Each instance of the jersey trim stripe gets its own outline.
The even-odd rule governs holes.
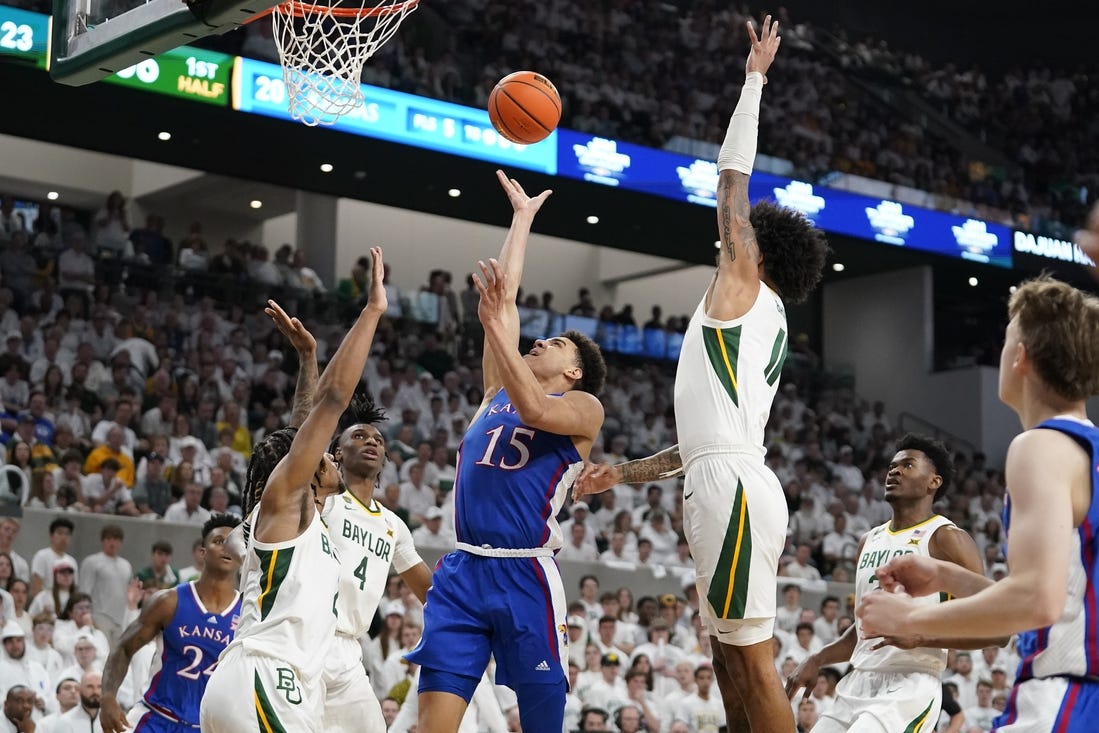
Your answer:
[[[1088,576],[1083,598],[1085,619],[1084,628],[1084,640],[1086,652],[1085,670],[1087,675],[1094,675],[1099,672],[1096,668],[1094,662],[1099,659],[1099,640],[1097,636],[1099,632],[1095,622],[1097,610],[1097,604],[1095,582],[1095,542],[1094,529],[1089,518],[1085,518],[1079,529],[1081,546],[1081,560],[1084,571]]]
[[[286,576],[293,557],[294,547],[267,551],[255,548],[262,568],[261,572],[260,585],[264,589],[256,601],[261,613],[261,620],[265,620],[273,607],[279,590]]]
[[[764,371],[765,378],[768,385],[772,386],[780,374],[787,354],[788,342],[785,338],[786,334],[785,330],[780,328],[776,337],[769,362]]]
[[[738,357],[741,331],[742,327],[738,326],[731,329],[724,329],[701,326],[706,349],[710,362],[722,385],[735,405],[739,406],[738,389],[736,377],[736,365]]]
[[[1081,684],[1077,682],[1069,682],[1067,691],[1063,699],[1056,718],[1054,722],[1053,733],[1068,733],[1076,700],[1081,688]]]
[[[139,733],[145,727],[153,713],[151,709],[142,716],[134,727],[133,733]]]
[[[752,553],[752,542],[746,497],[742,482],[738,481],[736,495],[730,515],[728,528],[723,545],[714,573],[714,580],[707,595],[707,599],[722,619],[743,618],[747,599],[749,566]],[[722,582],[726,577],[728,582]]]
[[[255,671],[254,700],[261,733],[287,733],[277,716],[263,687],[258,671]]]
[[[566,461],[562,461],[548,484],[545,494],[545,507],[542,513],[542,522],[546,525],[542,535],[540,545],[544,546],[549,539],[551,533],[548,521],[553,509],[553,501],[558,485],[563,474],[570,464]]]
[[[905,728],[904,733],[919,733],[927,722],[931,711],[934,706],[935,702],[933,699],[926,708]]]
[[[883,525],[884,529],[888,534],[893,536],[915,529],[917,529],[939,518],[941,515],[935,514],[927,519],[909,527],[906,527],[895,530],[890,529],[892,521],[888,522]]]
[[[346,490],[346,494],[351,497],[354,502],[358,504],[370,515],[377,516],[382,514],[381,509],[373,510],[368,507],[362,500],[349,490]],[[372,498],[371,503],[376,505],[376,500]]]
[[[552,642],[551,650],[554,659],[560,659],[560,654],[557,642],[556,624],[554,616],[554,605],[552,601],[552,592],[547,578],[543,569],[539,563],[538,558],[530,558],[544,595],[546,612],[547,636]]]

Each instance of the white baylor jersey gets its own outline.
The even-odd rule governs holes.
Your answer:
[[[241,575],[242,607],[240,621],[233,640],[225,650],[241,647],[246,652],[286,661],[308,682],[319,678],[328,648],[336,633],[337,613],[336,605],[340,566],[326,527],[319,513],[315,511],[308,527],[295,539],[278,543],[259,542],[250,532]],[[258,509],[251,515],[250,526],[255,527]]]
[[[858,559],[856,575],[856,605],[868,593],[880,590],[875,574],[877,569],[893,558],[907,554],[915,554],[930,557],[928,546],[931,538],[936,531],[945,526],[955,526],[952,521],[938,514],[920,523],[894,532],[890,530],[890,521],[872,529],[867,533],[862,551]],[[867,639],[863,636],[861,619],[856,619],[858,640],[850,661],[855,669],[864,671],[923,672],[940,675],[946,667],[947,651],[941,648],[920,648],[905,650],[890,646],[872,650],[882,639]],[[939,594],[915,598],[916,604],[931,605],[942,602]]]
[[[362,637],[368,630],[385,590],[391,564],[399,574],[423,562],[415,549],[410,530],[395,514],[373,499],[367,506],[348,491],[327,499],[324,516],[341,563],[339,588],[337,632],[356,638]]]
[[[705,296],[692,317],[683,341],[677,369],[674,392],[676,425],[681,455],[687,460],[700,449],[730,447],[758,452],[761,460],[764,454],[764,433],[787,352],[788,342],[786,314],[780,297],[761,281],[758,297],[750,310],[738,319],[720,321],[705,315]]]

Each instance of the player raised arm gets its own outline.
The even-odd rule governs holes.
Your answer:
[[[752,47],[746,63],[746,77],[739,101],[731,118],[726,136],[717,160],[719,179],[717,191],[717,213],[721,252],[718,257],[718,270],[707,301],[706,315],[719,320],[732,320],[746,313],[754,303],[759,292],[761,255],[750,219],[751,208],[748,196],[748,181],[753,169],[757,145],[759,106],[767,71],[773,61],[781,41],[777,34],[778,24],[767,15],[758,36],[752,22],[748,21],[747,28]]]
[[[294,398],[290,427],[300,428],[311,410],[318,381],[318,367],[316,357],[316,340],[297,317],[291,318],[274,300],[269,300],[265,311],[272,319],[278,329],[295,349],[298,357],[299,369]]]
[[[304,493],[310,490],[311,481],[318,468],[318,462],[329,444],[340,417],[349,403],[360,380],[379,320],[385,314],[387,302],[382,279],[383,265],[381,248],[371,248],[373,281],[367,303],[319,379],[313,407],[294,437],[288,452],[272,471],[260,501],[261,513],[254,531],[257,539],[264,542],[279,542],[293,539],[300,534],[302,521],[311,516],[313,509],[312,501],[303,503]]]
[[[594,395],[578,390],[571,390],[560,396],[547,395],[544,388],[518,351],[519,333],[519,320],[508,321],[503,314],[508,307],[509,298],[513,301],[508,284],[509,277],[499,262],[492,260],[487,264],[479,261],[482,277],[473,276],[480,295],[478,313],[486,334],[486,351],[491,350],[496,363],[500,382],[525,425],[555,434],[581,438],[587,441],[594,440],[602,425],[604,415],[602,405]],[[542,343],[541,348],[565,348],[568,342],[564,338],[557,337]],[[574,379],[579,379],[582,370],[577,365]]]
[[[519,318],[515,301],[522,278],[527,244],[534,216],[553,191],[547,190],[534,197],[528,196],[520,184],[514,179],[509,179],[502,170],[497,170],[497,177],[513,208],[513,216],[510,228],[500,252],[498,260],[507,276],[506,281],[507,288],[504,307],[499,316],[509,328],[513,323],[518,330]],[[494,354],[488,347],[486,336],[482,367],[486,400],[501,386],[499,371]]]
[[[178,594],[173,588],[157,592],[143,608],[138,618],[124,630],[117,645],[108,656],[103,669],[101,707],[99,719],[104,733],[120,733],[130,727],[116,697],[119,688],[125,679],[133,656],[145,645],[157,638],[171,621],[177,610]]]

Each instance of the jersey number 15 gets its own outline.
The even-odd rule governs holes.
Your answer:
[[[508,463],[505,456],[495,457],[497,445],[505,428],[504,424],[486,432],[490,439],[483,456],[477,461],[475,465],[499,468],[505,470],[517,470],[526,466],[530,459],[530,451],[528,443],[535,438],[536,431],[532,429],[518,426],[513,428],[508,439],[508,443],[518,454],[519,458],[516,463]],[[526,438],[525,442],[519,438]]]

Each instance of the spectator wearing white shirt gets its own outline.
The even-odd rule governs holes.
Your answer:
[[[674,709],[674,719],[685,722],[690,733],[717,733],[726,726],[726,715],[720,695],[714,686],[714,671],[711,665],[703,665],[694,670],[695,691],[685,696]]]
[[[954,683],[958,690],[957,701],[963,710],[977,706],[976,688],[977,679],[973,672],[972,658],[969,652],[961,651],[956,654],[954,668],[954,674],[944,678],[944,682]]]
[[[831,464],[832,471],[841,481],[845,487],[852,491],[859,491],[865,482],[861,469],[853,464],[853,448],[849,445],[844,445],[839,449],[837,462]]]
[[[98,720],[101,694],[102,688],[100,672],[89,671],[85,673],[80,682],[80,704],[60,716],[57,721],[47,733],[102,733],[102,728]]]
[[[46,671],[42,665],[26,656],[26,645],[25,632],[18,623],[8,620],[0,632],[4,653],[0,661],[0,690],[6,691],[21,684],[34,693],[34,709],[30,717],[36,721],[56,708],[56,703],[50,692],[51,685]]]
[[[450,531],[442,527],[443,513],[440,508],[432,506],[424,513],[424,524],[411,533],[414,544],[419,549],[438,549],[451,552],[455,546],[455,537]]]
[[[786,564],[782,569],[781,575],[812,581],[818,581],[822,579],[819,570],[810,563],[811,547],[807,544],[800,544],[797,547],[794,559]]]
[[[36,732],[41,733],[53,733],[54,727],[62,716],[77,706],[80,700],[79,692],[80,688],[78,680],[68,678],[58,678],[51,676],[51,681],[55,683],[54,691],[57,704],[56,711],[45,716],[37,722]]]
[[[127,604],[127,588],[133,576],[133,569],[129,561],[120,555],[124,537],[122,528],[115,525],[105,525],[101,530],[101,551],[85,558],[81,566],[82,590],[91,595],[96,625],[105,633],[112,644],[116,642],[126,620]]]
[[[610,535],[610,547],[599,556],[599,560],[604,564],[632,565],[637,559],[636,551],[628,549],[626,545],[626,535],[622,532],[615,531]]]
[[[577,501],[570,508],[571,514],[570,518],[561,522],[559,526],[563,537],[572,538],[572,528],[576,523],[584,527],[583,542],[595,549],[597,545],[596,541],[598,533],[591,518],[589,506],[586,502]]]
[[[198,483],[190,482],[184,487],[183,496],[180,500],[168,507],[164,515],[165,521],[196,525],[201,525],[210,519],[211,513],[200,505],[203,489]]]
[[[570,528],[569,538],[557,555],[558,560],[581,562],[598,562],[599,556],[594,545],[586,542],[586,526],[575,522]]]
[[[107,443],[109,433],[112,427],[117,427],[123,432],[122,450],[127,456],[133,457],[133,450],[138,443],[135,431],[129,425],[133,416],[133,405],[127,400],[119,400],[115,405],[114,414],[111,420],[104,419],[98,422],[92,432],[91,439],[94,444],[99,445]]]
[[[815,636],[813,624],[803,620],[797,625],[792,643],[788,644],[781,654],[785,657],[791,657],[799,664],[811,654],[816,653],[823,646]]]
[[[825,561],[824,565],[829,570],[843,564],[851,565],[856,559],[858,544],[858,539],[846,530],[846,517],[843,513],[834,518],[833,529],[824,536],[821,547],[821,551]]]
[[[652,544],[653,563],[664,564],[676,558],[678,538],[677,533],[668,526],[667,517],[663,509],[654,509],[639,530],[639,539],[648,539]]]
[[[74,525],[72,521],[64,517],[59,517],[51,521],[49,528],[49,546],[36,552],[32,559],[31,566],[31,597],[35,595],[44,588],[51,588],[53,583],[53,568],[59,561],[67,561],[76,567],[76,560],[66,552],[71,541]],[[74,584],[79,582],[78,577],[74,576]]]
[[[616,653],[612,652],[601,656],[600,663],[600,670],[601,678],[588,687],[582,699],[586,707],[597,708],[608,711],[615,711],[628,702],[628,689],[625,681],[619,675],[622,657]]]
[[[821,603],[821,614],[813,623],[814,634],[822,645],[828,644],[838,639],[838,632],[837,625],[839,617],[839,599],[834,596],[826,596]]]
[[[424,467],[419,465],[414,465],[409,472],[409,480],[400,484],[400,505],[409,512],[410,516],[416,521],[422,523],[427,511],[431,508],[436,507],[438,502],[438,493],[435,488],[427,484],[424,480]]]
[[[991,729],[993,720],[999,716],[1001,711],[992,706],[993,687],[989,680],[981,679],[976,684],[976,705],[963,709],[965,722],[963,730],[967,733],[988,733]]]
[[[6,553],[12,560],[12,577],[30,581],[30,566],[24,558],[14,551],[14,543],[19,533],[21,526],[19,520],[12,517],[1,517],[0,522],[0,553]]]
[[[83,477],[82,488],[85,501],[89,504],[91,511],[99,513],[138,516],[140,512],[135,505],[131,491],[118,475],[121,468],[120,462],[114,458],[107,458],[101,462],[97,472]]]

